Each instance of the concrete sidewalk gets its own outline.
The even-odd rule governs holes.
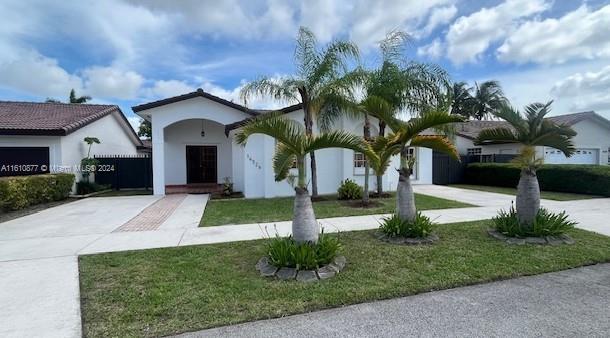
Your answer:
[[[559,272],[428,293],[407,297],[349,306],[282,318],[247,323],[180,335],[183,338],[206,337],[393,337],[401,336],[420,337],[609,337],[610,330],[610,263]]]

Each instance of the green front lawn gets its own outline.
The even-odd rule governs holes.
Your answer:
[[[547,191],[541,191],[541,198],[546,199],[560,201],[566,201],[599,198],[600,196],[571,193]],[[467,189],[475,190],[513,195],[516,196],[517,190],[516,188],[489,186],[472,185],[464,184],[452,184],[451,187]]]
[[[293,197],[283,197],[279,198],[224,200],[209,200],[199,226],[212,226],[228,224],[241,224],[265,222],[284,221],[292,219],[293,207]],[[396,198],[392,195],[393,197],[370,200],[380,205],[366,208],[350,206],[350,203],[355,203],[359,201],[345,201],[337,200],[335,196],[323,196],[327,200],[313,202],[316,217],[321,218],[392,213],[395,209]],[[418,210],[442,209],[449,208],[472,207],[472,205],[425,195],[416,194],[416,203]]]
[[[253,266],[264,253],[264,240],[81,256],[79,262],[84,335],[88,337],[133,336],[160,336],[255,320],[271,318],[364,302],[404,296],[424,292],[566,269],[586,265],[610,261],[610,238],[581,230],[574,230],[569,233],[576,241],[576,245],[548,246],[527,245],[511,246],[491,238],[484,232],[490,221],[438,225],[437,232],[441,240],[437,244],[426,246],[400,246],[375,240],[373,231],[348,232],[340,234],[348,264],[344,271],[330,280],[309,284],[273,280],[261,278]]]

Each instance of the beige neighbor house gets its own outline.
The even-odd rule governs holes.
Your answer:
[[[544,156],[545,163],[554,164],[591,164],[606,165],[610,164],[610,121],[592,111],[548,117],[548,119],[556,123],[571,126],[577,133],[573,140],[576,150],[575,154],[568,158],[559,151],[549,147],[537,147],[537,151],[540,156]],[[461,155],[468,155],[481,156],[483,161],[488,157],[499,154],[517,155],[520,149],[520,145],[512,144],[474,145],[474,141],[481,130],[508,125],[505,121],[469,121],[456,125],[455,145]]]

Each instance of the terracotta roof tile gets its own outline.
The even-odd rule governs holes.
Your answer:
[[[19,135],[65,135],[115,111],[119,110],[118,106],[112,105],[83,104],[47,103],[25,102],[0,101],[0,134],[8,135],[12,134]]]

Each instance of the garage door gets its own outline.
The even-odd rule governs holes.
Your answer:
[[[49,172],[49,147],[0,147],[0,177],[7,176],[19,176],[45,173]]]
[[[545,148],[545,163],[556,164],[598,164],[599,153],[599,149],[578,148],[572,156],[568,158],[564,156],[562,152],[551,148]]]

